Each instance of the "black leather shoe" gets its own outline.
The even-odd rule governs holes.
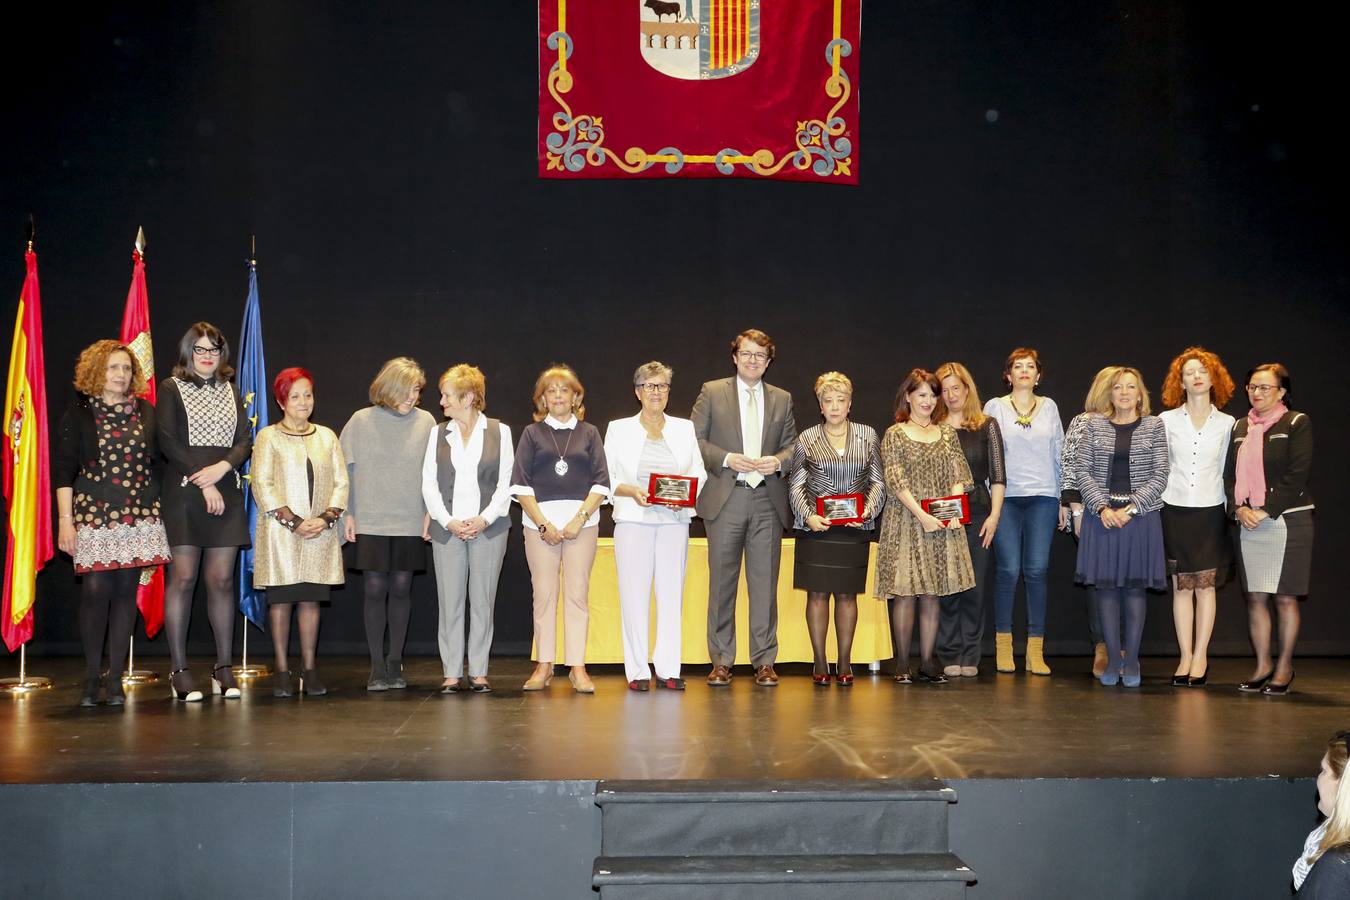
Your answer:
[[[1273,669],[1265,675],[1254,680],[1241,682],[1238,686],[1238,690],[1242,692],[1257,693],[1262,691],[1273,676],[1274,671]]]
[[[106,677],[105,682],[106,691],[105,693],[107,706],[123,706],[125,702],[125,695],[120,673],[115,673],[109,672]]]
[[[321,696],[327,694],[327,689],[320,679],[316,669],[303,670],[300,677],[300,685],[301,689],[306,696]]]
[[[79,704],[82,707],[88,708],[97,706],[99,702],[99,696],[101,685],[101,678],[85,678],[82,693]]]
[[[921,667],[918,672],[917,679],[918,683],[937,685],[950,683],[948,677],[940,672],[928,672]]]
[[[1191,683],[1188,675],[1174,675],[1171,679],[1171,686],[1187,686]]]
[[[1269,682],[1262,688],[1261,693],[1268,696],[1283,696],[1289,693],[1290,687],[1294,679],[1295,673],[1291,672],[1290,678],[1288,682],[1280,684]]]

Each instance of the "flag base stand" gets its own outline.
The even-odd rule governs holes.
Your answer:
[[[160,679],[160,675],[154,671],[136,669],[134,654],[134,633],[130,641],[127,670],[121,675],[121,681],[124,686],[130,686],[157,683]]]
[[[248,658],[248,621],[245,617],[244,625],[241,664],[232,667],[232,672],[236,678],[244,680],[270,676],[272,672],[266,664],[250,664]]]
[[[18,695],[24,695],[53,687],[52,681],[45,677],[28,675],[26,671],[26,645],[22,645],[20,649],[20,671],[17,678],[6,678],[0,679],[0,692]]]

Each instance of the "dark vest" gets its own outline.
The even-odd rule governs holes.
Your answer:
[[[497,486],[501,460],[501,440],[499,419],[487,418],[483,439],[483,445],[477,471],[480,500],[480,513],[490,503]],[[436,430],[436,459],[438,487],[447,510],[452,508],[456,473],[451,457],[450,447],[446,439],[447,428],[453,423],[449,421],[438,424]],[[482,533],[486,536],[495,536],[510,528],[509,512],[497,519]],[[431,521],[428,532],[436,543],[445,544],[450,540],[451,535],[439,522]]]

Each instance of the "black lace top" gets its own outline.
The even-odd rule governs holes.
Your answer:
[[[992,417],[987,417],[983,425],[975,430],[957,429],[958,439],[976,484],[970,500],[977,505],[990,506],[990,501],[987,484],[1006,484],[1002,437],[998,422]]]

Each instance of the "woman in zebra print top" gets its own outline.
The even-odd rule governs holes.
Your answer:
[[[826,372],[816,380],[815,389],[824,421],[798,435],[790,470],[789,498],[794,514],[796,534],[794,588],[807,591],[806,619],[814,657],[813,682],[823,688],[831,683],[826,654],[830,596],[834,594],[839,686],[852,686],[851,647],[857,619],[856,594],[865,590],[870,543],[885,496],[878,436],[873,428],[848,421],[853,383],[840,372]],[[842,494],[863,494],[862,521],[834,526],[817,512],[817,498]]]

